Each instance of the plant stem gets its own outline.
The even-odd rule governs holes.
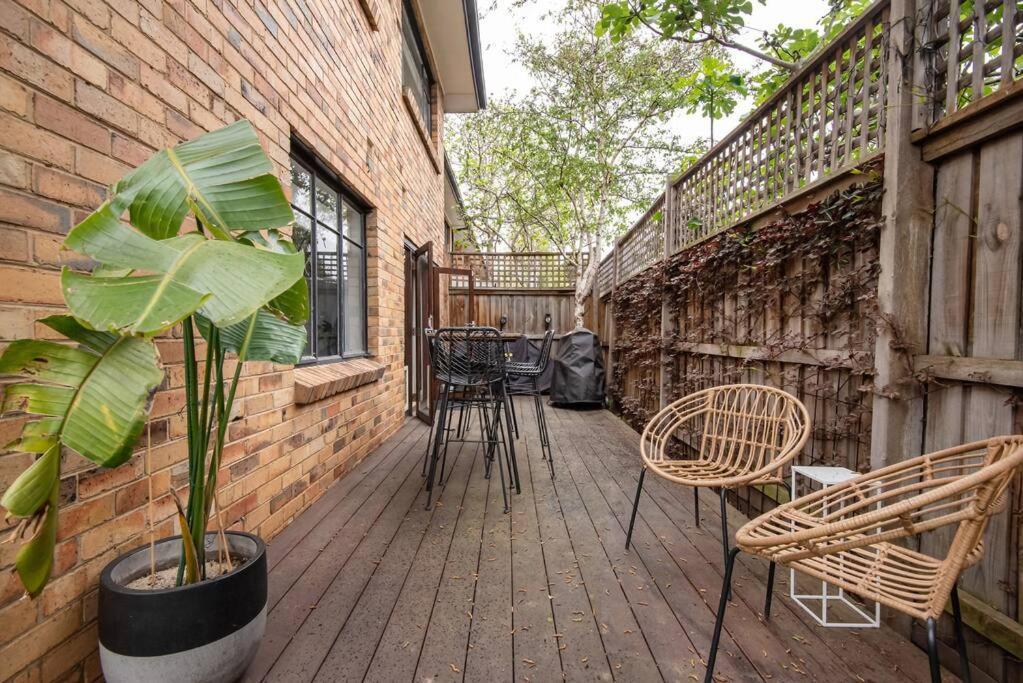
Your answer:
[[[184,368],[185,372],[184,385],[185,392],[189,475],[189,485],[188,512],[180,518],[191,521],[195,504],[194,490],[199,472],[200,463],[197,455],[199,438],[197,431],[198,425],[198,374],[196,364],[194,332],[192,316],[187,316],[182,323],[184,351]],[[176,585],[181,585],[184,578],[185,562],[185,553],[183,548],[178,568]],[[182,536],[189,534],[194,540],[194,531],[189,528],[181,528]]]
[[[207,481],[205,505],[205,509],[208,517],[213,498],[215,494],[218,471],[226,437],[228,424],[242,368],[247,357],[248,349],[255,330],[258,312],[250,317],[244,340],[238,350],[236,364],[227,397],[220,412],[220,422],[218,428],[218,433]]]

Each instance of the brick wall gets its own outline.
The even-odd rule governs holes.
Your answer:
[[[443,177],[438,169],[440,129],[433,131],[433,159],[401,98],[399,12],[396,0],[254,0],[0,0],[0,343],[46,333],[35,321],[62,308],[57,274],[61,265],[81,266],[74,255],[59,251],[63,235],[103,200],[106,186],[157,149],[244,117],[251,120],[285,184],[291,133],[301,138],[374,207],[368,233],[369,348],[387,370],[379,381],[310,405],[294,406],[292,368],[251,362],[238,391],[239,418],[232,423],[221,478],[221,499],[229,524],[270,538],[400,425],[403,418],[403,237],[443,244]],[[186,483],[181,345],[171,336],[158,342],[167,373],[138,453],[123,467],[105,472],[71,452],[64,455],[60,528],[53,579],[39,599],[28,601],[10,568],[16,547],[0,545],[0,680],[92,680],[100,676],[96,642],[97,578],[102,568],[117,555],[144,542],[149,512],[145,451],[149,442],[157,535],[174,532],[168,488]],[[5,488],[28,462],[26,456],[0,456],[0,488]],[[21,419],[0,420],[0,443],[8,443],[20,429]]]

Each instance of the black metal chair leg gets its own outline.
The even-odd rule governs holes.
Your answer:
[[[511,466],[512,483],[517,494],[521,494],[521,486],[514,444],[514,440],[511,437],[511,420],[512,414],[510,406],[511,398],[506,392],[506,388],[502,385],[500,388],[501,394],[501,402],[504,406],[506,422],[509,426],[507,432],[509,437],[506,442]]]
[[[776,565],[774,561],[770,561],[767,583],[764,612],[764,619],[769,621],[771,611]]]
[[[644,465],[639,479],[635,496],[633,509],[631,515],[625,546],[626,550],[629,550],[631,542],[631,538],[633,531],[644,481],[646,472],[646,468]]]
[[[695,525],[698,529],[700,526],[700,518],[699,495],[699,488],[694,486],[694,509]]]
[[[502,464],[501,453],[502,449],[505,456],[505,460],[508,465],[509,475],[511,475],[510,461],[508,461],[508,457],[507,444],[502,443],[503,449],[499,447],[496,453],[496,463],[499,473],[504,506],[504,514],[510,513],[508,490],[505,479],[505,466]],[[494,425],[495,439],[499,439],[503,442],[507,439],[509,441],[510,434],[506,435],[506,431],[501,419],[501,408],[495,404],[495,414]],[[503,403],[503,399],[498,400]]]
[[[481,438],[485,439],[487,449],[484,458],[484,478],[489,480],[491,476],[495,450],[496,446],[496,437],[494,428],[494,424],[489,413],[490,407],[488,401],[479,403],[480,413],[484,434]]]
[[[542,457],[547,461],[551,478],[554,479],[554,469],[544,408],[543,407],[542,395],[534,378],[532,382],[533,388],[533,396],[537,418]]]
[[[727,518],[727,506],[725,493],[725,489],[721,488],[719,491],[722,533],[721,537],[722,541],[724,562],[727,563],[729,556],[729,538]],[[731,598],[730,591],[727,597]]]
[[[960,663],[960,678],[965,683],[971,683],[972,678],[970,668],[964,631],[963,627],[961,609],[957,584],[952,588],[951,599],[953,611],[956,640]]]
[[[707,666],[704,683],[712,683],[716,657],[719,645],[723,622],[731,589],[731,581],[734,562],[740,548],[733,548],[726,559],[725,570],[714,631],[707,662]]]
[[[938,656],[936,630],[936,620],[933,618],[928,618],[926,622],[927,632],[927,645],[930,668],[931,678],[932,683],[941,683],[940,663]]]
[[[517,423],[517,415],[511,394],[506,392],[506,393],[510,407],[510,423],[515,439],[519,439],[519,431]]]
[[[465,421],[466,405],[459,405],[459,415],[457,428],[456,433],[459,439],[464,438],[465,434]]]
[[[438,482],[443,486],[445,482],[446,468],[446,457],[448,452],[449,440],[446,433],[441,459]],[[451,401],[449,397],[447,401],[448,405],[448,414],[445,422],[449,425],[452,421],[456,401]],[[459,412],[459,421],[461,421],[463,404],[458,404]],[[456,438],[461,438],[458,434],[456,430]],[[449,427],[446,431],[450,431]]]
[[[427,495],[426,508],[429,509],[432,501],[432,493],[437,464],[440,453],[440,441],[445,435],[445,417],[447,405],[448,390],[446,384],[441,394],[439,410],[436,417],[437,428],[430,457],[430,462],[426,484]]]

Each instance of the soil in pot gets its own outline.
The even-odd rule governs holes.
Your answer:
[[[148,573],[133,580],[126,584],[126,588],[134,590],[159,590],[176,587],[177,583],[177,564],[158,570],[154,573]],[[239,569],[246,562],[244,557],[232,557],[232,565],[230,566],[217,560],[210,560],[206,562],[206,580],[210,580]]]

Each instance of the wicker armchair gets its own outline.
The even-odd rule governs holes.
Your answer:
[[[936,621],[951,598],[962,676],[968,682],[970,677],[956,584],[962,571],[977,562],[983,554],[983,536],[991,517],[1005,504],[1006,490],[1014,474],[1023,467],[1023,435],[994,438],[944,450],[892,465],[792,501],[749,522],[736,533],[737,546],[729,555],[705,681],[711,681],[735,555],[741,550],[770,560],[765,616],[769,616],[771,586],[776,562],[926,622],[932,681],[941,681],[936,642]],[[893,542],[951,525],[956,527],[946,554],[935,558]]]
[[[625,547],[629,548],[646,471],[650,470],[667,480],[694,488],[695,505],[695,524],[699,526],[699,487],[718,488],[721,505],[722,541],[726,561],[729,553],[725,496],[726,490],[754,484],[774,484],[786,486],[781,470],[804,447],[809,435],[809,415],[801,402],[787,392],[769,386],[738,384],[718,386],[691,394],[670,404],[652,418],[641,435],[641,453],[644,466],[639,479]]]

